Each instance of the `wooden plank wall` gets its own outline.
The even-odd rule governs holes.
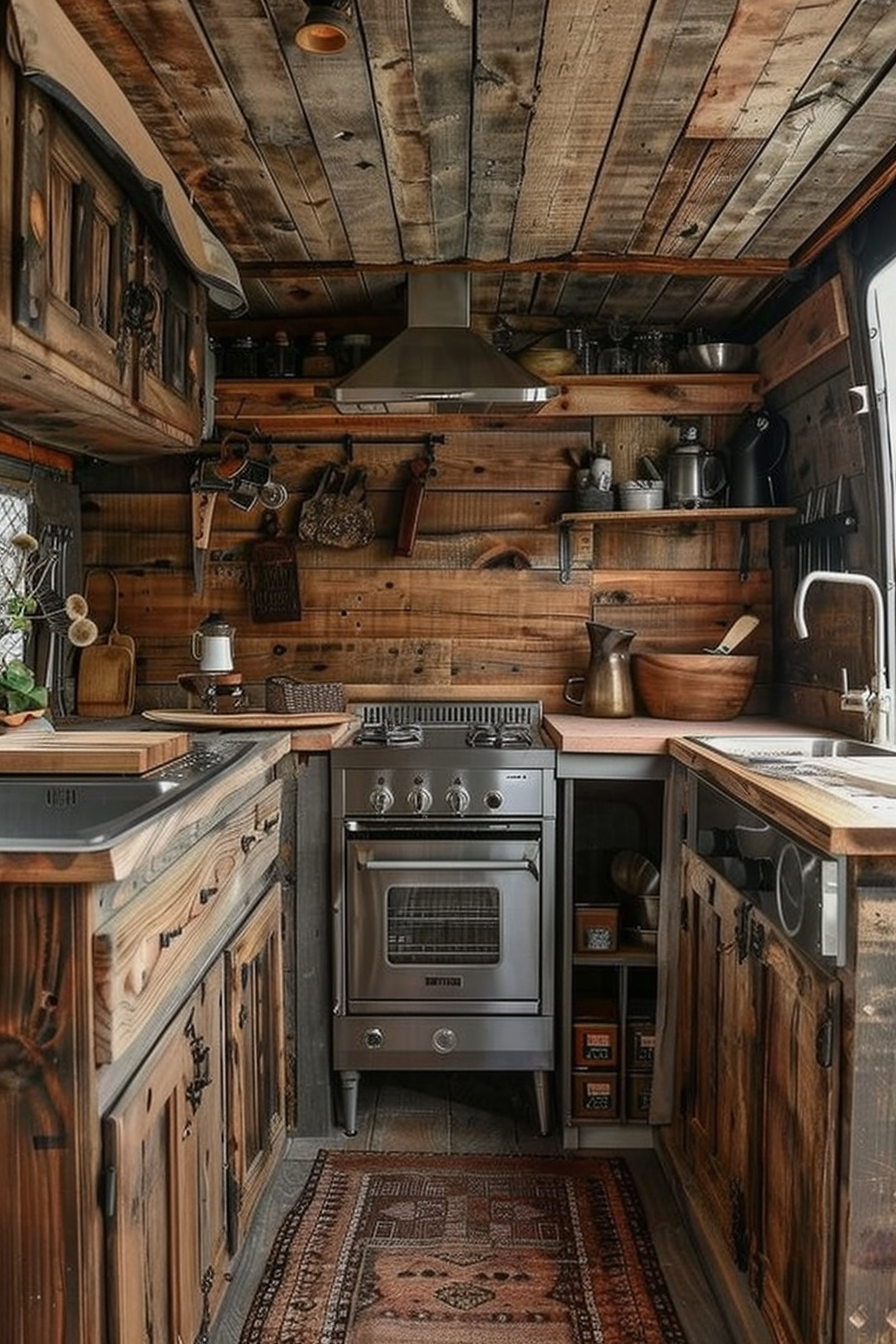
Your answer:
[[[770,706],[772,595],[767,523],[750,524],[750,573],[740,577],[740,526],[699,516],[692,522],[574,528],[572,579],[560,583],[557,518],[573,506],[573,466],[570,455],[601,439],[610,446],[616,481],[638,475],[638,457],[648,451],[660,460],[677,439],[677,427],[658,417],[604,417],[546,429],[521,422],[508,429],[457,433],[439,426],[445,437],[435,448],[436,473],[427,489],[412,557],[396,557],[394,547],[409,463],[420,452],[421,441],[366,442],[360,433],[352,443],[353,462],[367,472],[367,493],[377,524],[373,543],[354,550],[298,544],[302,619],[278,625],[253,623],[249,615],[247,561],[252,543],[262,538],[260,507],[240,512],[223,495],[217,502],[203,594],[193,592],[188,459],[97,465],[81,468],[85,565],[114,567],[121,590],[120,628],[138,641],[138,708],[186,703],[176,678],[194,669],[189,635],[214,608],[236,627],[237,664],[259,705],[265,676],[282,672],[306,680],[342,681],[354,695],[398,694],[440,697],[477,693],[541,697],[547,708],[562,708],[565,679],[585,671],[589,654],[584,621],[590,617],[639,632],[634,647],[693,650],[715,643],[730,621],[744,610],[755,611],[763,622],[754,640],[764,659],[751,708],[762,712]],[[285,531],[294,533],[302,500],[310,494],[324,465],[344,461],[344,445],[333,443],[275,444],[275,475],[291,492],[279,518]],[[701,428],[706,442],[725,441],[740,421],[721,417]]]
[[[866,381],[858,335],[862,318],[854,304],[848,260],[841,277],[821,287],[785,323],[799,326],[809,335],[793,349],[812,348],[813,359],[801,358],[767,395],[766,403],[786,416],[790,429],[790,444],[783,468],[788,500],[803,514],[812,491],[831,486],[842,474],[845,485],[844,505],[857,514],[858,530],[845,538],[845,569],[879,577],[879,526],[874,467],[876,455],[875,428],[870,414],[857,415],[848,388]],[[869,597],[860,587],[815,583],[807,598],[806,611],[809,639],[799,640],[793,622],[793,596],[798,582],[797,555],[781,530],[772,553],[778,596],[775,630],[777,695],[781,713],[792,719],[861,738],[864,728],[860,715],[840,710],[841,669],[846,667],[852,688],[868,684],[874,658],[872,605]],[[767,336],[770,351],[775,345],[775,331]]]

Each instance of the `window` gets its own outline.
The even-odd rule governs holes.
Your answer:
[[[0,484],[0,537],[7,539],[19,533],[29,531],[30,513],[30,499],[26,492],[4,484]],[[13,657],[24,657],[24,634],[19,631],[0,633],[0,661]]]
[[[883,542],[882,571],[886,625],[886,667],[891,688],[896,677],[896,554],[896,258],[876,273],[869,286],[866,313],[872,361],[872,385],[869,411],[877,416],[878,436],[881,448],[879,501]]]

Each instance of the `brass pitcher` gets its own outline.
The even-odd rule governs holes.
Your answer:
[[[634,713],[634,694],[631,676],[629,645],[637,632],[606,626],[588,619],[585,623],[591,646],[591,659],[585,677],[572,677],[567,680],[564,697],[567,702],[581,709],[584,714],[596,717],[631,717]],[[577,700],[571,693],[571,686],[582,683],[582,696]]]

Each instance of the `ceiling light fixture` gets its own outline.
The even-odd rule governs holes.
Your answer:
[[[329,4],[309,4],[307,16],[295,34],[295,41],[302,50],[315,54],[330,54],[343,50],[350,37],[353,13],[352,0],[332,0]]]

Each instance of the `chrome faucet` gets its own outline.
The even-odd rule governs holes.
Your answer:
[[[878,744],[889,744],[889,719],[892,697],[887,685],[885,662],[885,625],[883,595],[875,579],[862,573],[816,570],[805,575],[796,589],[793,606],[793,618],[798,636],[804,640],[809,634],[804,612],[806,595],[811,585],[817,581],[862,586],[872,594],[874,613],[875,662],[870,684],[860,689],[849,687],[847,669],[842,669],[843,683],[840,703],[843,710],[863,713],[866,728],[871,727],[873,741]]]

